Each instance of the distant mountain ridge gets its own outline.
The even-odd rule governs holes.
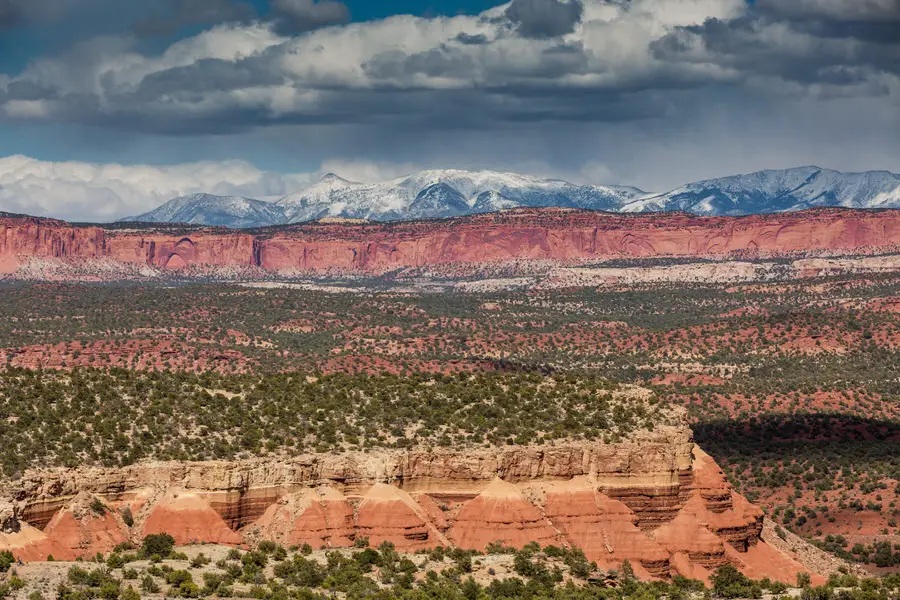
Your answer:
[[[514,208],[562,207],[632,213],[641,212],[683,211],[705,216],[736,216],[760,213],[785,212],[817,207],[874,208],[900,208],[900,176],[886,171],[848,173],[807,166],[782,170],[770,170],[691,183],[663,194],[648,193],[628,186],[580,185],[561,180],[487,171],[429,170],[385,182],[370,184],[352,182],[330,172],[313,185],[273,202],[241,197],[228,197],[200,194],[175,198],[154,210],[126,220],[159,223],[186,223],[244,228],[305,222],[330,217],[387,221],[445,218],[492,212]]]
[[[136,217],[130,217],[122,220],[129,221],[160,223],[184,223],[200,225],[221,226],[236,228],[247,228],[264,226],[286,222],[283,209],[274,203],[244,197],[222,196],[201,193],[172,199],[154,210]]]
[[[886,171],[874,171],[859,173],[847,173],[808,166],[784,170],[770,170],[691,183],[664,194],[649,195],[624,207],[623,212],[685,211],[704,216],[737,216],[758,213],[787,212],[819,207],[870,208],[900,208],[900,176]]]
[[[506,208],[559,206],[599,210],[615,210],[643,194],[640,189],[616,186],[582,186],[555,179],[546,179],[516,174],[485,171],[477,172],[454,170],[429,170],[382,183],[368,184],[355,183],[330,174],[311,187],[287,196],[275,203],[284,209],[289,223],[313,220],[328,216],[366,219],[379,221],[442,218],[497,211]]]

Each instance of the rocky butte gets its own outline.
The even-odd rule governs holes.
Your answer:
[[[325,222],[252,230],[235,230],[172,225],[152,226],[81,226],[54,220],[0,214],[0,274],[14,275],[31,263],[54,263],[109,272],[148,274],[195,269],[249,269],[279,273],[380,273],[400,269],[443,265],[493,263],[509,261],[556,261],[572,265],[607,259],[659,257],[733,258],[895,253],[900,245],[900,211],[870,211],[830,209],[739,217],[697,217],[685,213],[617,214],[551,208],[547,209],[523,209],[444,220],[395,223],[343,223]]]
[[[181,544],[202,542],[251,546],[265,539],[288,545],[310,544],[316,547],[348,547],[360,536],[374,544],[389,540],[403,552],[448,545],[483,550],[494,541],[519,548],[530,542],[581,547],[602,569],[619,568],[627,559],[642,578],[668,578],[677,574],[707,580],[715,568],[730,563],[753,577],[767,576],[793,584],[799,571],[811,571],[796,558],[774,548],[762,538],[763,512],[733,490],[714,461],[694,444],[682,411],[679,423],[636,432],[620,443],[559,442],[552,445],[472,449],[465,451],[423,449],[312,455],[238,462],[146,463],[117,469],[89,468],[31,471],[0,489],[0,551],[8,549],[20,560],[67,559],[109,551],[122,540],[138,540],[150,533],[168,532]]]

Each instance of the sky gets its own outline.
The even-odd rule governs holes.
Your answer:
[[[758,170],[812,164],[847,171],[883,169],[900,173],[900,0],[513,0],[504,4],[481,0],[0,0],[0,210],[83,220],[109,220],[143,212],[179,194],[205,192],[274,198],[303,187],[330,170],[351,180],[378,181],[425,168],[494,169],[565,178],[580,183],[626,184],[661,192],[690,181]]]

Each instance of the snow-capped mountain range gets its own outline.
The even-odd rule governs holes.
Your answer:
[[[176,198],[150,212],[125,220],[147,222],[175,222],[243,228],[304,222],[329,217],[338,217],[382,221],[442,218],[490,212],[519,207],[566,207],[617,212],[685,211],[700,215],[738,215],[799,210],[814,207],[835,206],[851,208],[900,208],[900,175],[884,171],[845,173],[810,166],[783,170],[770,170],[691,183],[663,194],[646,193],[634,187],[573,184],[562,180],[486,171],[430,170],[382,183],[366,184],[349,181],[329,172],[312,186],[272,202],[247,198],[198,194]]]
[[[692,183],[663,194],[649,194],[623,207],[623,212],[685,211],[700,215],[737,215],[793,211],[816,207],[877,208],[900,208],[900,176],[886,171],[873,171],[861,173],[845,173],[811,166],[785,170],[770,170]]]
[[[284,213],[282,208],[270,202],[242,197],[222,196],[201,193],[174,198],[156,209],[140,216],[127,219],[131,221],[165,223],[185,223],[243,228],[260,227],[284,222]]]
[[[546,179],[506,173],[446,170],[442,171],[425,171],[395,180],[373,184],[359,184],[345,180],[333,174],[328,174],[316,185],[283,198],[275,204],[283,208],[289,222],[307,221],[327,216],[382,220],[437,218],[498,211],[504,208],[562,206],[612,211],[643,194],[639,189],[613,186],[579,186],[560,180]]]

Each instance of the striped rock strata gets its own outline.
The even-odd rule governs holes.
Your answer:
[[[52,553],[57,559],[108,551],[123,539],[139,540],[148,533],[168,532],[180,543],[256,544],[265,538],[288,545],[310,544],[315,547],[345,547],[364,536],[372,545],[387,541],[404,551],[451,545],[481,550],[494,543],[517,547],[533,542],[579,547],[603,568],[619,568],[627,559],[640,577],[664,578],[677,574],[706,579],[714,568],[729,562],[746,571],[789,581],[803,567],[760,540],[763,513],[730,488],[713,460],[693,444],[689,427],[680,425],[639,432],[624,444],[580,443],[458,451],[419,450],[300,456],[290,459],[200,463],[150,463],[115,469],[91,468],[31,471],[18,481],[4,485],[0,497],[0,550],[9,549],[21,560],[40,560]],[[133,518],[133,526],[125,525],[126,508]]]
[[[575,265],[613,258],[680,257],[724,258],[762,256],[825,256],[895,252],[900,246],[900,211],[863,211],[828,209],[739,217],[698,217],[683,213],[625,215],[560,209],[523,209],[440,221],[352,224],[317,223],[251,231],[164,225],[131,229],[119,227],[79,226],[55,220],[0,215],[0,274],[15,274],[32,260],[61,262],[106,278],[121,276],[144,276],[154,271],[230,269],[286,273],[343,272],[381,273],[407,268],[437,267],[442,265],[540,261],[554,261]]]

